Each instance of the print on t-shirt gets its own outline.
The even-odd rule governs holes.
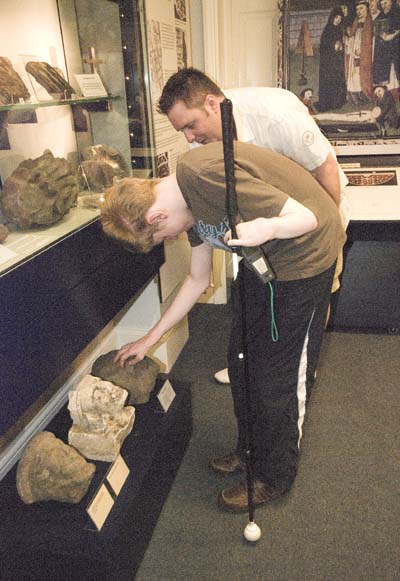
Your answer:
[[[202,241],[208,244],[213,247],[232,252],[232,249],[224,243],[224,237],[228,229],[223,220],[218,227],[214,224],[206,224],[203,220],[199,220],[193,227],[196,233]]]

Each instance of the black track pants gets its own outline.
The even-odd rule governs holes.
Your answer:
[[[264,481],[279,490],[288,490],[296,477],[300,443],[306,403],[317,363],[330,296],[335,264],[326,271],[312,278],[292,281],[276,281],[272,283],[274,295],[274,314],[279,336],[277,342],[273,341],[271,331],[271,294],[269,285],[263,285],[242,260],[237,278],[232,285],[232,297],[233,315],[228,357],[229,371],[235,412],[238,424],[238,452],[242,453],[246,446],[246,435],[247,431],[244,364],[238,355],[243,352],[242,306],[244,305],[246,326],[245,330],[250,396],[252,405],[251,416],[254,438],[255,477]]]

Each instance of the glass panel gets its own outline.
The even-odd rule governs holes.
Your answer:
[[[60,14],[69,74],[71,78],[83,74],[91,75],[98,74],[108,94],[121,96],[119,100],[113,102],[111,112],[106,115],[100,112],[75,111],[75,115],[83,116],[81,126],[76,127],[77,133],[78,148],[80,152],[86,147],[93,145],[98,145],[115,148],[124,160],[125,169],[130,174],[130,147],[128,133],[127,107],[124,78],[124,68],[121,41],[120,21],[118,3],[108,0],[61,0],[59,4]]]
[[[52,186],[46,186],[48,179],[47,168],[62,165],[67,182],[76,170],[70,163],[76,157],[77,145],[71,108],[59,99],[64,86],[64,94],[75,97],[79,96],[68,76],[63,43],[56,0],[22,0],[18,2],[7,3],[7,8],[2,9],[0,44],[0,102],[2,106],[0,113],[0,173],[1,199],[0,224],[8,229],[9,234],[0,247],[0,273],[6,272],[30,256],[94,218],[93,210],[82,213],[74,206],[79,187],[77,181],[68,194],[68,200],[60,210],[56,208],[58,202],[51,203],[52,197],[59,199]],[[32,160],[40,160],[47,149],[55,159],[37,171]],[[40,195],[47,188],[46,194]],[[19,103],[9,108],[15,102]]]
[[[124,54],[124,61],[125,85],[128,104],[129,132],[133,173],[139,177],[150,177],[155,175],[155,152],[152,110],[150,96],[148,59],[146,27],[145,26],[146,18],[144,10],[144,2],[135,0],[119,0],[120,9],[122,43]]]
[[[0,42],[0,185],[2,189],[0,201],[0,224],[7,227],[9,234],[0,246],[0,276],[98,217],[98,210],[88,194],[100,195],[116,179],[133,174],[143,178],[154,175],[153,135],[147,86],[148,77],[146,59],[144,15],[141,3],[130,0],[21,0],[16,3],[9,3],[2,16]],[[16,216],[19,183],[14,174],[28,160],[38,161],[46,151],[70,164],[65,173],[74,175],[77,200],[60,215],[40,221],[34,217],[24,222]],[[47,204],[46,200],[41,201],[29,179],[22,186],[25,206]],[[86,95],[84,91],[92,83],[104,96]],[[56,90],[52,84],[54,75],[65,89]],[[4,70],[9,74],[16,85],[4,83]]]
[[[108,143],[111,136],[114,144],[123,154],[136,175],[151,175],[153,170],[153,157],[151,121],[148,114],[148,92],[146,86],[147,73],[144,56],[145,52],[144,17],[141,4],[134,0],[124,0],[117,2],[110,0],[75,0],[76,22],[84,73],[98,72],[107,90],[112,94],[121,96],[121,101],[113,104],[113,111],[104,124],[102,116],[91,115],[93,143]]]

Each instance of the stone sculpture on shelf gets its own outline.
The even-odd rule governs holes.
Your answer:
[[[134,365],[126,365],[123,369],[113,361],[117,351],[113,350],[106,354],[100,356],[93,364],[91,374],[102,378],[128,390],[129,394],[128,404],[140,404],[147,403],[154,388],[158,374],[160,369],[157,363],[149,357],[145,356],[143,360]]]
[[[75,504],[80,502],[87,492],[95,471],[95,465],[86,461],[77,451],[57,438],[50,432],[41,432],[32,438],[26,447],[18,464],[16,478],[17,490],[20,497],[25,504],[51,500]]]
[[[33,76],[38,83],[45,88],[50,95],[56,99],[70,99],[75,92],[73,88],[64,78],[60,70],[56,69],[46,62],[29,61],[25,66],[26,71]]]
[[[124,406],[129,392],[120,387],[92,375],[86,375],[81,381],[69,394],[69,402],[68,406],[73,424],[69,431],[68,438],[69,444],[73,446],[87,458],[110,462],[114,461],[119,454],[122,443],[132,429],[135,418],[135,408],[131,406]]]
[[[113,184],[114,174],[113,168],[106,162],[94,160],[81,161],[80,168],[81,187],[91,191],[89,192],[103,192]]]
[[[33,226],[48,226],[60,220],[76,202],[79,191],[78,180],[76,173],[72,164],[63,158],[55,158],[50,151],[46,150],[43,155],[35,159],[28,159],[23,161],[6,180],[0,196],[0,206],[5,217],[21,229],[27,229]]]
[[[82,187],[97,192],[102,192],[113,184],[114,179],[120,179],[129,176],[129,171],[125,161],[122,155],[116,148],[102,144],[90,146],[84,148],[81,153],[82,159],[80,167],[82,183]]]
[[[15,71],[11,62],[7,57],[0,57],[0,104],[9,104],[18,103],[20,99],[27,101],[30,99],[30,94],[27,88],[18,73]]]

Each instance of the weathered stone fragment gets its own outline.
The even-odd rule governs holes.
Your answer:
[[[18,73],[14,69],[10,60],[5,57],[0,57],[0,104],[8,104],[17,103],[20,99],[29,100],[30,94],[27,88]]]
[[[129,176],[129,170],[125,161],[121,153],[115,148],[111,146],[103,144],[99,144],[86,147],[82,150],[82,159],[87,161],[88,160],[100,161],[105,162],[111,166],[113,170],[113,175],[118,179]]]
[[[69,444],[73,446],[87,458],[110,462],[114,461],[118,455],[123,442],[132,429],[135,418],[135,408],[131,406],[124,406],[128,394],[126,390],[92,375],[86,375],[81,381],[69,394],[69,402],[68,407],[70,411],[73,424],[68,433]]]
[[[160,368],[156,362],[147,356],[135,365],[126,365],[123,369],[113,361],[117,351],[114,350],[106,354],[102,355],[94,362],[91,373],[96,376],[113,383],[128,390],[129,394],[128,404],[140,404],[147,403],[154,388]]]
[[[6,180],[1,194],[0,203],[3,214],[10,221],[22,229],[26,229],[36,226],[50,225],[60,220],[76,202],[79,190],[76,172],[71,164],[63,158],[55,158],[50,151],[46,150],[43,155],[35,159],[28,159],[22,162]]]
[[[97,192],[103,192],[113,184],[114,172],[110,164],[104,161],[94,160],[88,160],[81,163],[81,176],[83,180],[82,186],[87,188],[92,191]]]
[[[112,185],[115,179],[119,180],[130,175],[125,161],[122,155],[116,148],[107,145],[99,144],[86,147],[81,151],[81,156],[82,160],[79,169],[80,183],[81,189],[88,189],[93,192],[103,192]]]
[[[29,61],[25,66],[26,71],[33,76],[38,83],[43,86],[50,95],[56,94],[60,98],[71,98],[71,95],[76,92],[73,88],[56,69],[46,62]]]
[[[50,432],[41,432],[32,438],[26,447],[20,460],[17,469],[16,483],[19,496],[25,504],[51,500],[70,503],[79,503],[86,494],[95,471],[95,465],[86,461],[75,449],[65,444]]]

